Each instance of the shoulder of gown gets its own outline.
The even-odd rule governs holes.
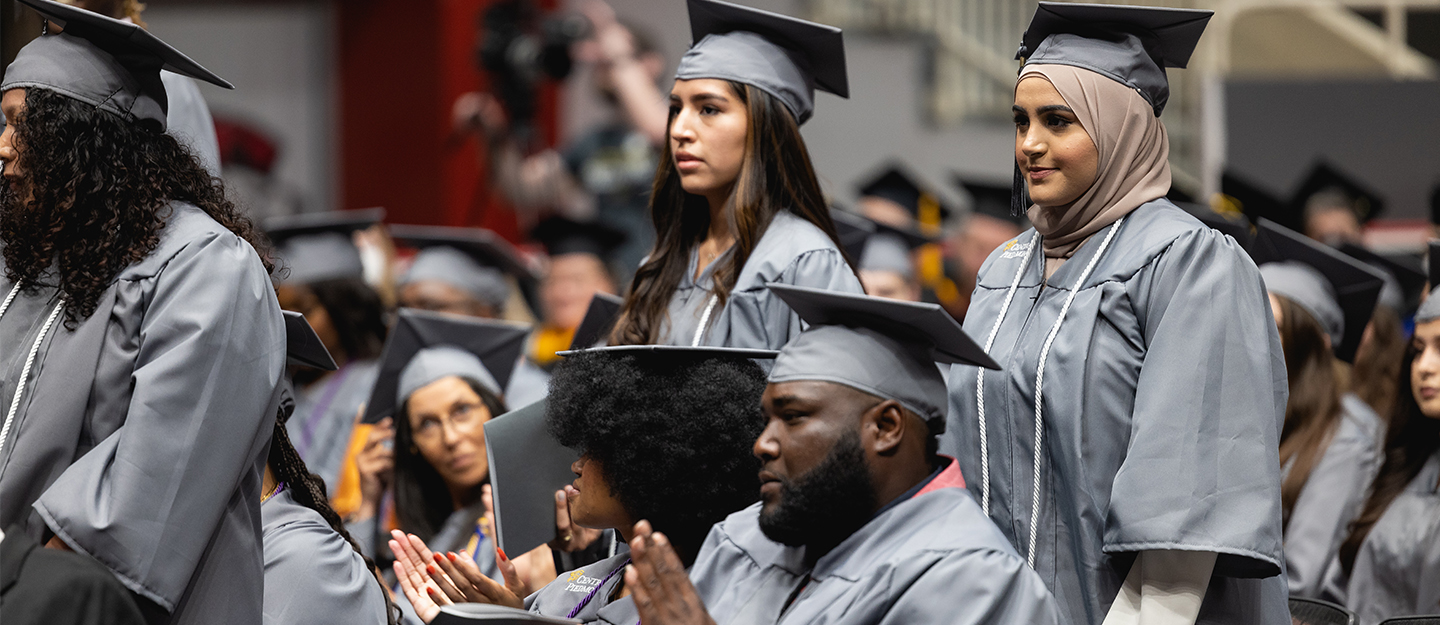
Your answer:
[[[794,273],[797,264],[809,263],[814,266],[824,265],[825,270],[846,272],[859,285],[843,256],[832,240],[817,226],[787,210],[777,213],[747,260],[743,271],[737,279],[734,292],[762,289],[766,283],[779,281],[786,272]]]
[[[297,503],[288,491],[276,495],[262,505],[265,581],[264,621],[266,625],[296,624],[317,622],[372,623],[384,624],[387,620],[381,587],[360,556],[317,512]]]
[[[560,574],[557,578],[525,599],[525,606],[530,612],[550,617],[579,619],[584,622],[596,621],[601,610],[610,604],[609,596],[621,580],[623,569],[629,562],[629,552],[617,554],[577,569]],[[573,617],[569,616],[590,596],[590,602]]]

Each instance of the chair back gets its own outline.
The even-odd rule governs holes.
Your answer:
[[[1293,625],[1355,625],[1357,621],[1355,614],[1340,605],[1321,600],[1291,597],[1289,603]]]

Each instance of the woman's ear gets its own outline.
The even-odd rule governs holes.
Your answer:
[[[900,403],[894,399],[883,401],[869,409],[862,417],[862,430],[872,432],[868,445],[875,454],[887,457],[898,452],[907,428],[911,425]]]

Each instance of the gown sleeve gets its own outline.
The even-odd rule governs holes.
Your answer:
[[[138,351],[130,380],[133,390],[122,426],[73,463],[33,506],[50,528],[72,548],[98,559],[132,590],[171,611],[179,604],[228,507],[238,501],[237,488],[267,440],[275,419],[270,404],[285,364],[283,321],[268,276],[250,246],[227,232],[209,234],[185,244],[157,274],[138,332]],[[256,508],[255,550],[259,550],[259,512]]]
[[[1017,556],[989,550],[966,550],[952,553],[936,562],[912,583],[887,611],[879,625],[897,625],[919,623],[966,625],[994,624],[1001,625],[1057,625],[1061,622],[1057,604],[1042,580]],[[963,587],[963,593],[957,594],[957,587]]]
[[[730,340],[726,346],[778,350],[804,329],[800,318],[781,300],[761,284],[748,291],[732,294]],[[804,252],[796,256],[771,281],[790,285],[853,293],[864,293],[863,288],[855,274],[838,249],[827,247]]]
[[[317,517],[313,522],[292,523],[265,537],[265,625],[284,625],[327,622],[334,623],[382,625],[387,622],[383,590],[350,545]]]
[[[1126,453],[1111,488],[1103,548],[1108,554],[1160,550],[1214,551],[1218,554],[1214,573],[1232,577],[1268,577],[1281,573],[1281,545],[1278,442],[1288,391],[1283,355],[1263,283],[1253,261],[1231,240],[1208,229],[1199,229],[1179,235],[1161,255],[1126,284],[1141,325],[1145,347],[1130,422]]]

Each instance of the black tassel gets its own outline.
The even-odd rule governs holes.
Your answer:
[[[1011,205],[1011,215],[1014,217],[1022,217],[1026,215],[1031,202],[1023,173],[1017,163],[1014,167],[1014,172],[1012,184]]]

